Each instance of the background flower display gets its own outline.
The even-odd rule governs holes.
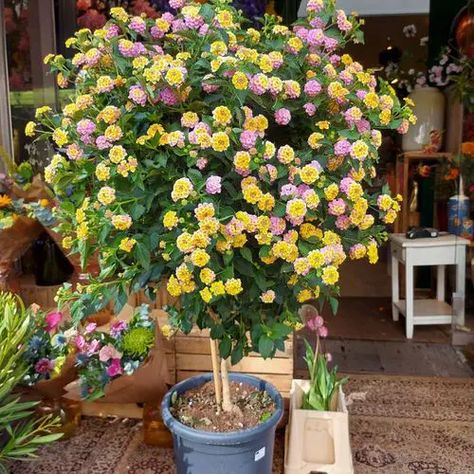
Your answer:
[[[61,328],[64,324],[64,318],[62,312],[54,312],[46,313],[36,306],[32,306],[32,310],[34,314],[30,321],[32,326],[31,335],[27,342],[23,357],[28,369],[23,381],[28,385],[33,385],[39,381],[53,379],[59,375],[66,361],[66,357],[71,351],[69,344],[70,334],[64,332]]]
[[[81,388],[81,397],[93,400],[103,396],[105,386],[114,379],[122,375],[132,375],[146,359],[155,342],[155,322],[150,318],[147,304],[138,308],[132,319],[128,322],[121,320],[116,320],[111,324],[109,333],[97,330],[96,323],[88,323],[84,330],[76,335],[73,340],[76,352],[76,358]]]
[[[71,60],[49,54],[45,59],[61,82],[75,85],[70,101],[58,114],[46,109],[38,115],[38,124],[29,124],[29,132],[53,141],[58,149],[45,171],[45,179],[53,188],[59,201],[56,211],[64,247],[80,253],[84,263],[96,252],[99,256],[101,275],[90,280],[87,290],[73,294],[63,291],[59,297],[61,304],[72,298],[72,315],[76,321],[114,299],[119,307],[124,304],[130,291],[146,288],[149,296],[166,276],[168,292],[180,299],[180,307],[169,308],[173,329],[188,333],[194,325],[211,330],[211,337],[218,340],[221,356],[236,363],[252,349],[268,358],[284,346],[284,340],[298,322],[298,305],[312,299],[337,307],[339,268],[346,258],[378,261],[377,246],[386,239],[385,225],[395,220],[400,203],[384,190],[382,195],[369,194],[368,187],[374,177],[381,137],[379,127],[406,131],[414,117],[409,106],[400,102],[391,86],[381,81],[379,90],[375,77],[347,54],[337,54],[349,40],[362,38],[357,18],[347,16],[330,0],[312,0],[308,7],[309,16],[291,29],[278,23],[276,17],[265,15],[261,31],[247,27],[246,19],[225,0],[201,4],[172,0],[178,14],[165,13],[155,20],[130,15],[120,8],[111,9],[112,20],[94,33],[82,29],[66,43],[77,51]]]

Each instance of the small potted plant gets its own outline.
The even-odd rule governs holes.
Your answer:
[[[120,8],[111,9],[111,20],[99,31],[80,30],[66,44],[78,50],[72,59],[51,55],[47,57],[61,87],[74,83],[74,90],[60,114],[44,108],[38,109],[38,124],[29,124],[28,132],[54,141],[57,151],[44,173],[58,199],[56,213],[64,247],[80,253],[83,266],[96,253],[101,271],[89,279],[87,288],[65,289],[57,296],[61,305],[70,301],[73,320],[78,321],[114,300],[118,309],[126,303],[129,293],[143,289],[151,298],[165,278],[167,291],[180,302],[169,307],[170,323],[165,332],[190,332],[196,327],[209,330],[213,373],[177,384],[163,400],[163,419],[173,432],[178,473],[271,473],[274,432],[283,410],[281,396],[269,383],[248,376],[229,374],[229,368],[253,350],[268,358],[284,348],[285,339],[299,323],[298,310],[302,303],[314,299],[337,308],[339,268],[346,258],[377,260],[377,246],[387,238],[384,225],[395,220],[400,204],[384,189],[381,195],[369,193],[381,142],[380,128],[406,130],[413,117],[409,106],[400,103],[390,85],[382,82],[377,90],[377,79],[347,54],[336,54],[351,40],[361,41],[360,22],[337,9],[333,0],[308,1],[308,17],[289,28],[270,15],[263,17],[260,30],[247,26],[245,18],[225,0],[214,0],[204,4],[174,0],[170,3],[177,13],[165,13],[154,20],[130,15]]]
[[[306,327],[315,334],[315,348],[304,338],[306,351],[305,360],[308,370],[309,380],[293,379],[290,397],[290,416],[287,428],[285,448],[285,474],[298,474],[312,471],[331,472],[342,472],[350,474],[353,470],[349,436],[348,415],[342,388],[347,379],[337,377],[337,366],[329,370],[328,365],[332,359],[329,353],[324,353],[322,349],[321,338],[327,338],[328,332],[324,320],[318,313],[315,307],[311,305],[303,305],[301,311],[302,319],[306,321]]]

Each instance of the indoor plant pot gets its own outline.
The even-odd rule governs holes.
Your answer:
[[[203,374],[184,380],[173,387],[164,397],[162,403],[162,417],[165,424],[172,433],[174,442],[175,460],[178,474],[244,474],[271,474],[272,466],[275,429],[283,414],[283,401],[281,395],[271,384],[258,378],[242,374],[230,374],[230,380],[247,383],[267,392],[275,402],[276,409],[273,415],[259,426],[247,430],[223,433],[205,432],[186,426],[173,417],[170,411],[171,402],[174,393],[181,394],[189,390],[212,380],[212,374]]]
[[[310,380],[293,380],[290,395],[290,409],[289,422],[286,429],[285,444],[285,474],[301,474],[314,471],[318,472],[348,474],[353,472],[352,460],[349,436],[348,416],[344,394],[340,385],[337,400],[337,411],[328,411],[306,410],[302,409],[303,395],[309,388]]]

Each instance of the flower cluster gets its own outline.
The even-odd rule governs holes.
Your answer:
[[[73,342],[76,352],[76,363],[78,367],[81,389],[81,397],[87,399],[95,399],[104,395],[104,389],[107,384],[122,374],[131,375],[143,364],[155,342],[155,321],[150,317],[147,305],[143,305],[138,308],[130,321],[116,320],[111,324],[109,333],[98,331],[95,323],[88,323],[83,331],[75,335]]]
[[[360,39],[359,20],[336,9],[334,0],[309,0],[308,17],[289,28],[278,23],[275,17],[266,15],[260,30],[245,27],[245,19],[225,0],[215,0],[205,4],[175,0],[176,14],[165,13],[155,19],[129,16],[122,8],[111,9],[112,20],[93,33],[82,29],[66,43],[77,51],[71,60],[50,54],[45,60],[60,77],[60,85],[75,84],[71,100],[57,115],[47,111],[37,114],[40,125],[30,127],[54,142],[58,151],[44,173],[60,201],[56,210],[65,246],[85,258],[98,253],[102,273],[88,287],[86,298],[126,300],[127,286],[134,290],[168,279],[167,290],[180,300],[180,306],[170,310],[174,326],[186,332],[195,324],[211,329],[211,336],[221,340],[220,353],[236,362],[251,349],[272,357],[294,325],[299,304],[312,299],[333,301],[338,292],[339,268],[346,259],[367,257],[374,264],[377,260],[377,246],[387,237],[383,227],[394,220],[400,203],[385,191],[381,198],[368,192],[381,144],[381,128],[405,130],[414,119],[410,106],[399,101],[390,85],[381,83],[347,54],[337,53],[351,40]],[[80,314],[85,305],[72,308]]]
[[[70,331],[63,331],[62,327],[64,322],[64,318],[62,313],[57,311],[46,314],[33,304],[32,309],[34,316],[30,322],[33,326],[30,339],[27,342],[27,347],[23,356],[28,367],[28,371],[23,379],[26,384],[31,385],[41,380],[53,379],[60,374],[66,360],[67,356],[70,352],[69,342],[71,335]]]

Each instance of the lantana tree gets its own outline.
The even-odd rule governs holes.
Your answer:
[[[188,333],[194,325],[209,329],[223,359],[236,363],[251,350],[271,358],[299,322],[297,308],[308,300],[327,301],[336,309],[340,266],[347,258],[377,260],[377,247],[386,239],[385,224],[395,221],[400,199],[391,197],[386,189],[377,194],[369,194],[384,128],[405,132],[414,117],[409,105],[400,103],[391,87],[383,82],[378,85],[375,76],[342,51],[348,42],[363,40],[358,19],[336,9],[334,0],[308,0],[308,17],[288,29],[276,17],[265,15],[260,31],[248,26],[248,21],[225,0],[214,0],[206,4],[169,0],[178,14],[165,13],[154,20],[127,14],[122,8],[112,8],[110,21],[99,31],[80,30],[66,44],[78,52],[70,59],[50,54],[45,60],[57,74],[59,87],[72,87],[69,101],[58,114],[45,107],[36,110],[39,124],[29,123],[26,131],[53,141],[58,149],[44,173],[57,197],[56,213],[64,247],[80,253],[84,264],[97,254],[101,269],[84,290],[60,292],[59,301],[74,300],[71,307],[76,321],[113,298],[119,306],[126,302],[128,292],[146,288],[149,295],[165,280],[170,294],[179,298],[179,306],[169,308],[171,324],[164,332],[179,330]]]

